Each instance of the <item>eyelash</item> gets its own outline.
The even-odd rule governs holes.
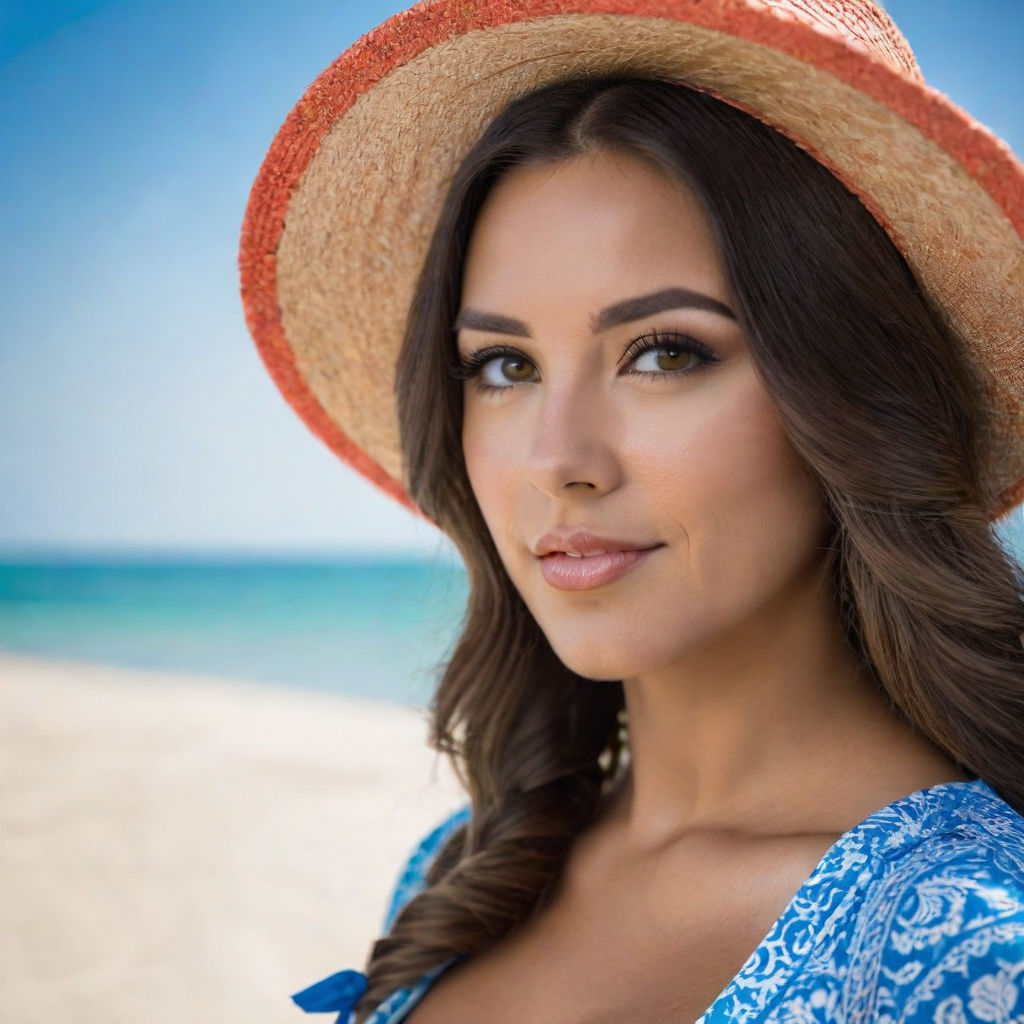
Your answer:
[[[630,342],[620,361],[627,359],[632,364],[647,352],[663,348],[673,348],[696,355],[701,360],[694,368],[644,372],[638,375],[651,379],[661,379],[697,373],[720,361],[705,345],[690,336],[675,332],[661,332],[653,330]],[[507,391],[515,387],[515,381],[503,386],[487,384],[480,377],[483,367],[495,359],[508,357],[521,359],[533,364],[520,350],[504,345],[492,345],[473,352],[462,361],[450,367],[449,372],[452,377],[465,381],[475,378],[475,386],[479,392],[489,393]]]

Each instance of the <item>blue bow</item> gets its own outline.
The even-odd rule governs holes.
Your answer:
[[[336,1024],[344,1024],[352,1010],[366,991],[367,981],[364,974],[355,970],[346,970],[334,974],[293,995],[292,1000],[306,1012],[340,1012]]]

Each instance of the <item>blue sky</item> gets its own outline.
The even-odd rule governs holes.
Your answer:
[[[237,238],[249,188],[272,136],[307,84],[349,43],[404,4],[312,0],[250,3],[209,0],[36,3],[0,3],[0,195],[0,275],[5,285],[0,318],[0,550],[36,548],[299,551],[438,550],[438,534],[380,495],[312,438],[273,388],[244,327],[237,291]],[[889,0],[887,7],[909,37],[929,80],[1024,153],[1024,4],[1016,0]]]

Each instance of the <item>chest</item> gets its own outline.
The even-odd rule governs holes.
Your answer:
[[[641,1019],[647,1024],[678,1024],[698,1019],[728,984],[771,928],[835,836],[811,840],[758,850],[729,848],[720,844],[634,871],[607,871],[604,877],[585,877],[563,887],[541,914],[491,950],[454,967],[441,976],[406,1019],[411,1024],[463,1024],[485,1020],[492,1024],[518,1024],[539,1019],[549,1024],[608,1024]]]

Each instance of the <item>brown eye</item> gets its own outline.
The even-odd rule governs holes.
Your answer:
[[[626,356],[632,356],[628,373],[657,378],[673,375],[683,376],[699,371],[710,365],[719,361],[702,343],[685,336],[671,337],[653,332],[636,340],[627,351]]]
[[[506,387],[511,384],[528,382],[533,379],[535,368],[531,362],[524,357],[516,355],[507,355],[489,360],[481,369],[481,376],[485,384],[494,387]]]
[[[518,382],[526,380],[530,378],[532,371],[532,365],[527,360],[517,357],[506,357],[501,362],[501,371],[507,379]]]
[[[668,371],[686,369],[695,358],[695,354],[691,351],[672,345],[668,345],[659,350],[655,350],[655,362],[659,370]]]
[[[642,353],[633,363],[633,370],[640,373],[686,371],[698,360],[697,355],[691,350],[675,344],[665,344],[653,347]]]

